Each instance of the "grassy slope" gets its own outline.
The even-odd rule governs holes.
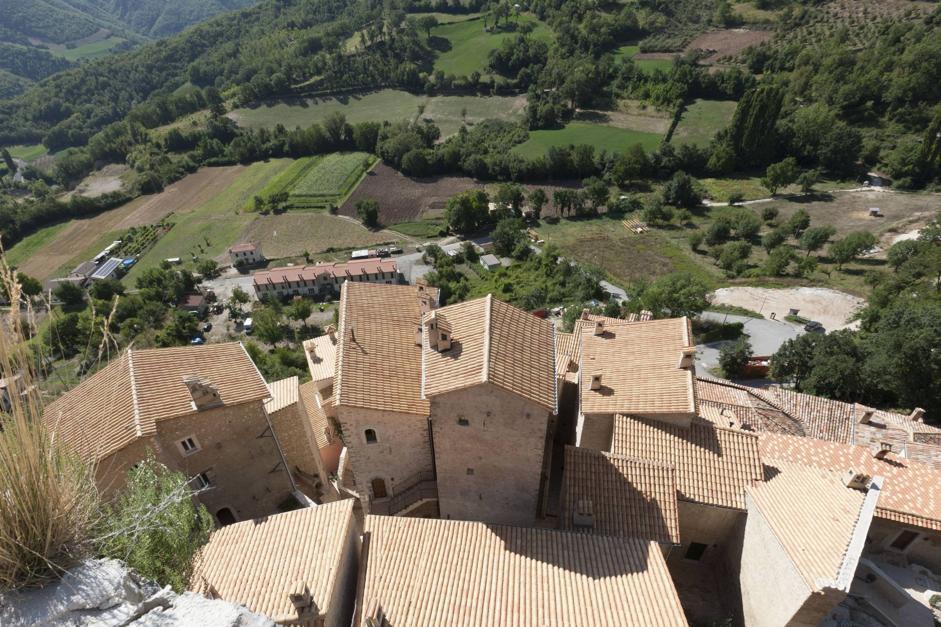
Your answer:
[[[550,146],[563,146],[573,144],[589,144],[594,146],[596,150],[623,151],[635,144],[641,144],[646,150],[653,150],[661,143],[662,135],[581,122],[571,122],[564,129],[530,131],[530,136],[527,141],[515,147],[513,151],[521,155],[531,158],[544,155]]]
[[[434,69],[449,74],[468,76],[475,70],[485,74],[489,52],[499,47],[505,39],[515,38],[517,33],[512,31],[501,31],[490,33],[484,31],[484,20],[468,20],[439,26],[432,30],[432,36],[444,38],[450,41],[452,47],[448,51],[440,53],[434,64]],[[531,23],[536,27],[531,34],[533,38],[549,42],[552,37],[550,29],[532,15],[519,15],[518,24]],[[517,18],[511,18],[512,23]]]
[[[66,59],[70,61],[89,60],[99,58],[110,54],[112,48],[127,40],[117,36],[112,36],[105,39],[84,44],[71,48],[62,48],[50,49],[50,52],[55,55]]]
[[[273,128],[279,123],[289,128],[304,127],[323,120],[329,113],[336,111],[344,114],[350,123],[369,121],[387,121],[412,120],[417,117],[419,104],[425,104],[425,110],[421,117],[432,119],[440,128],[443,136],[448,136],[458,131],[462,122],[461,110],[466,108],[468,123],[488,118],[521,119],[526,97],[510,97],[446,96],[424,97],[393,89],[385,89],[367,94],[318,99],[314,101],[296,101],[262,104],[256,107],[234,110],[233,115],[241,126],[253,128]]]
[[[719,279],[717,272],[694,259],[687,251],[672,242],[662,233],[654,230],[642,235],[634,234],[620,223],[621,218],[600,217],[592,219],[563,220],[556,224],[543,224],[537,230],[544,239],[559,246],[562,252],[578,262],[592,265],[605,271],[615,283],[625,286],[639,280],[647,280],[675,271],[691,272],[713,286]]]
[[[305,251],[314,254],[325,252],[329,249],[338,250],[361,248],[390,242],[399,238],[386,231],[371,231],[349,219],[323,213],[301,212],[291,212],[278,215],[261,216],[248,226],[240,239],[260,242],[265,253],[271,259],[282,259],[302,256]]]
[[[706,147],[716,133],[727,126],[730,122],[734,113],[737,103],[733,101],[717,101],[697,100],[687,107],[671,139],[672,143],[676,145],[686,143]]]
[[[28,236],[19,242],[6,252],[6,262],[12,266],[19,266],[30,257],[52,241],[68,223],[64,222],[43,228]]]
[[[211,258],[223,254],[229,246],[236,242],[243,229],[257,216],[240,210],[251,197],[259,192],[271,178],[276,176],[292,164],[291,159],[274,159],[267,162],[254,163],[245,170],[238,179],[223,192],[194,211],[174,216],[175,225],[139,262],[124,279],[131,285],[144,269],[157,266],[166,258],[181,257],[186,263],[192,260],[191,254],[196,254],[203,258]]]
[[[36,144],[32,145],[19,145],[8,147],[8,150],[13,157],[29,161],[31,161],[47,154],[47,149],[41,144]]]
[[[669,71],[673,64],[673,59],[634,59],[635,56],[640,53],[639,45],[634,44],[619,47],[613,52],[616,59],[628,58],[632,59],[637,67],[645,72],[652,72],[657,69],[665,71]]]

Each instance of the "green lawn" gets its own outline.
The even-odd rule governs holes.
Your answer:
[[[52,225],[41,229],[23,239],[6,252],[6,260],[9,265],[14,266],[19,266],[54,239],[63,228],[69,224],[66,221],[58,224]]]
[[[170,218],[175,224],[168,234],[161,238],[153,248],[145,254],[124,279],[131,286],[144,269],[157,266],[166,258],[181,257],[185,263],[191,263],[193,254],[203,258],[211,258],[224,254],[228,247],[235,243],[244,229],[257,215],[240,210],[249,199],[260,191],[271,178],[277,176],[294,162],[289,159],[273,159],[267,162],[258,162],[248,166],[235,182],[214,198],[191,212],[174,215]]]
[[[412,237],[425,240],[439,237],[441,233],[446,227],[443,220],[424,220],[422,221],[398,223],[389,227],[389,230],[397,232]]]
[[[496,32],[485,32],[483,19],[471,19],[463,21],[442,25],[432,29],[432,36],[447,39],[451,45],[451,49],[440,53],[434,64],[434,69],[457,76],[468,76],[476,70],[482,74],[486,74],[489,53],[500,46],[504,40],[516,37],[517,32],[502,29]],[[516,18],[511,18],[511,23],[516,22],[520,24],[532,23],[535,28],[530,35],[536,39],[548,42],[552,41],[552,34],[548,26],[531,15],[523,14]]]
[[[125,41],[125,39],[116,36],[112,36],[105,39],[85,44],[72,48],[49,49],[51,53],[71,61],[88,60],[102,57],[110,54],[112,48]]]
[[[255,128],[273,128],[279,123],[289,128],[309,126],[316,122],[320,122],[331,112],[337,111],[345,115],[349,124],[367,121],[387,121],[412,120],[417,118],[420,104],[425,107],[422,117],[432,120],[441,130],[443,137],[456,133],[464,121],[471,124],[484,119],[493,118],[517,120],[522,118],[526,102],[525,96],[436,96],[432,97],[418,96],[399,90],[386,89],[365,94],[310,100],[298,100],[260,105],[254,108],[237,109],[231,114],[241,126]],[[466,117],[461,116],[462,109],[466,109]]]
[[[323,120],[331,113],[337,111],[344,114],[348,122],[353,124],[368,121],[396,121],[416,118],[418,111],[418,105],[427,99],[422,96],[418,96],[399,90],[385,89],[364,94],[301,100],[281,101],[250,108],[235,109],[231,114],[240,126],[252,128],[273,128],[279,123],[288,128],[306,127]]]
[[[12,157],[22,159],[26,161],[31,161],[41,157],[47,154],[47,149],[41,144],[36,144],[32,145],[19,145],[8,147],[8,150]]]
[[[633,58],[640,53],[639,46],[635,44],[620,46],[614,52],[615,59],[618,60],[625,58],[629,58],[633,60],[636,66],[643,71],[648,73],[658,69],[668,72],[672,67],[673,63],[673,59],[648,59],[644,58],[638,59]]]
[[[686,108],[677,126],[671,139],[671,143],[678,145],[685,143],[703,147],[707,146],[718,131],[728,126],[734,114],[737,103],[733,101],[720,101],[696,100]]]
[[[528,158],[532,158],[544,155],[550,146],[561,146],[587,144],[594,146],[596,151],[605,150],[611,152],[624,151],[635,144],[639,144],[647,150],[655,150],[663,138],[659,134],[581,122],[571,122],[564,129],[530,131],[528,140],[514,147],[514,152]]]
[[[556,224],[544,223],[536,229],[546,242],[558,245],[565,255],[581,263],[592,265],[605,271],[613,282],[624,287],[641,280],[649,280],[668,273],[680,271],[688,272],[700,278],[710,285],[716,285],[720,279],[719,273],[701,263],[688,252],[688,248],[675,243],[663,232],[655,230],[639,235],[632,232],[621,224],[622,217],[611,218],[603,216],[598,218],[571,220],[564,219]]]

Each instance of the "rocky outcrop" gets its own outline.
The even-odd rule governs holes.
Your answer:
[[[124,626],[147,627],[182,626],[197,625],[203,627],[267,627],[275,624],[264,617],[250,612],[247,608],[219,600],[214,600],[189,592],[177,594],[169,588],[162,588],[135,575],[121,561],[106,559],[87,561],[72,569],[60,580],[43,588],[24,590],[0,596],[0,625]]]

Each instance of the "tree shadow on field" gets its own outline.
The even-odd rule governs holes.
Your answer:
[[[427,39],[428,46],[439,52],[446,52],[451,50],[453,46],[450,40],[442,37],[432,35]]]
[[[816,202],[832,202],[835,198],[830,192],[812,192],[807,194],[797,195],[786,199],[790,202],[802,204]]]

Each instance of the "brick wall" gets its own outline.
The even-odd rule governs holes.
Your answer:
[[[433,433],[441,517],[501,524],[534,525],[542,473],[545,442],[549,413],[546,409],[490,384],[484,384],[432,398]]]
[[[316,477],[324,487],[328,481],[327,474],[307,416],[300,401],[270,414],[270,419],[291,472],[297,475],[296,480],[307,482]],[[318,494],[307,494],[313,498],[318,498]]]

